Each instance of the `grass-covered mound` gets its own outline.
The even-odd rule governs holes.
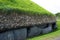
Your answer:
[[[21,28],[25,27],[29,27],[33,25],[36,25],[50,23],[55,23],[56,21],[55,16],[53,16],[53,14],[41,7],[36,4],[30,0],[0,0],[0,27],[1,25],[0,30],[13,29]],[[19,14],[18,15],[18,13],[19,13]],[[8,14],[8,15],[7,16],[7,14]],[[26,14],[26,15],[25,16],[25,14]],[[27,14],[28,14],[28,15],[27,16]]]
[[[39,6],[30,0],[0,0],[0,12],[5,12],[3,13],[8,12],[9,12],[8,15],[12,10],[12,12],[15,11],[15,12],[18,11],[16,12],[21,13],[34,14],[40,14],[44,15],[42,14],[47,15],[52,15],[50,12]]]

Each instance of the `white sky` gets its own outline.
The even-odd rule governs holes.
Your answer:
[[[47,10],[55,14],[55,13],[60,12],[60,0],[31,0],[41,6]]]

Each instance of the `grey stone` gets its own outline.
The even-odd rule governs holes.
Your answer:
[[[32,37],[36,35],[39,35],[41,33],[41,29],[37,27],[31,27],[28,34],[28,37]]]
[[[48,33],[52,31],[52,25],[49,25],[49,26],[43,29],[42,28],[42,32],[43,34]]]
[[[9,32],[8,31],[7,37],[8,35],[8,40],[14,40],[14,36],[13,31]]]
[[[52,27],[53,30],[57,29],[57,27],[56,23],[54,23],[53,22]]]
[[[57,29],[57,25],[55,23],[54,28],[55,29]]]
[[[0,33],[0,40],[14,40],[14,38],[13,31],[7,31],[9,32]]]
[[[41,34],[42,30],[39,26],[38,29],[38,34]]]
[[[15,40],[25,40],[27,36],[27,29],[25,28],[21,29],[14,30],[14,36]]]
[[[56,18],[54,16],[48,17],[50,16],[46,16],[40,15],[42,16],[37,15],[33,16],[34,15],[29,15],[25,14],[27,15],[22,14],[14,13],[16,12],[10,13],[9,11],[10,14],[9,15],[5,14],[0,14],[0,30],[4,30],[5,31],[4,29],[9,29],[18,28],[19,27],[20,28],[24,26],[27,26],[25,27],[32,25],[38,24],[51,23],[56,22]],[[43,25],[43,27],[44,27],[44,26]]]

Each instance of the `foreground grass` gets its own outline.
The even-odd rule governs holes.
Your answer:
[[[0,9],[4,9],[4,11],[7,10],[14,9],[18,9],[23,11],[21,12],[26,11],[27,11],[31,14],[33,14],[33,12],[37,13],[36,12],[40,14],[49,15],[53,15],[51,13],[40,6],[39,6],[30,0],[0,0]]]
[[[53,40],[55,37],[60,36],[60,21],[57,21],[58,30],[54,32],[47,34],[40,36],[39,36],[32,38],[27,39],[29,40]]]

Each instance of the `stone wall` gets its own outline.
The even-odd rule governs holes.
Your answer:
[[[44,25],[37,26],[39,25],[31,27],[28,31],[30,31],[28,33],[28,37],[37,36],[35,35],[45,34],[53,31],[52,26],[53,28],[52,24],[47,24],[49,25],[46,24],[42,24]]]
[[[0,40],[25,40],[27,36],[27,29],[25,28],[21,29],[20,29],[8,31],[1,33],[0,34]]]
[[[32,25],[32,26],[27,28],[23,28],[15,29],[3,32],[0,32],[0,40],[26,40],[27,37],[33,37],[39,35],[45,34],[51,32],[57,28],[55,23],[49,23],[51,24],[47,23],[49,24],[44,24],[36,25]],[[54,25],[53,26],[53,24],[54,24]],[[53,30],[53,28],[54,28],[54,29]]]
[[[32,27],[28,30],[29,32],[28,33],[28,37],[30,37],[38,35],[41,33],[42,29],[37,27]]]
[[[56,22],[56,20],[54,16],[46,16],[34,15],[26,15],[14,13],[12,14],[8,14],[10,15],[4,14],[0,14],[0,32],[1,30],[10,29],[14,29],[12,28],[16,29],[15,28],[27,27],[31,25],[35,25],[36,23],[36,25],[46,23],[51,23]]]
[[[7,14],[9,15],[5,14],[0,14],[0,40],[26,40],[27,37],[31,37],[42,34],[48,33],[56,29],[56,27],[57,29],[56,22],[55,16],[49,16],[43,15],[45,16],[41,15],[42,16],[38,15],[25,15],[14,13],[12,14]]]

